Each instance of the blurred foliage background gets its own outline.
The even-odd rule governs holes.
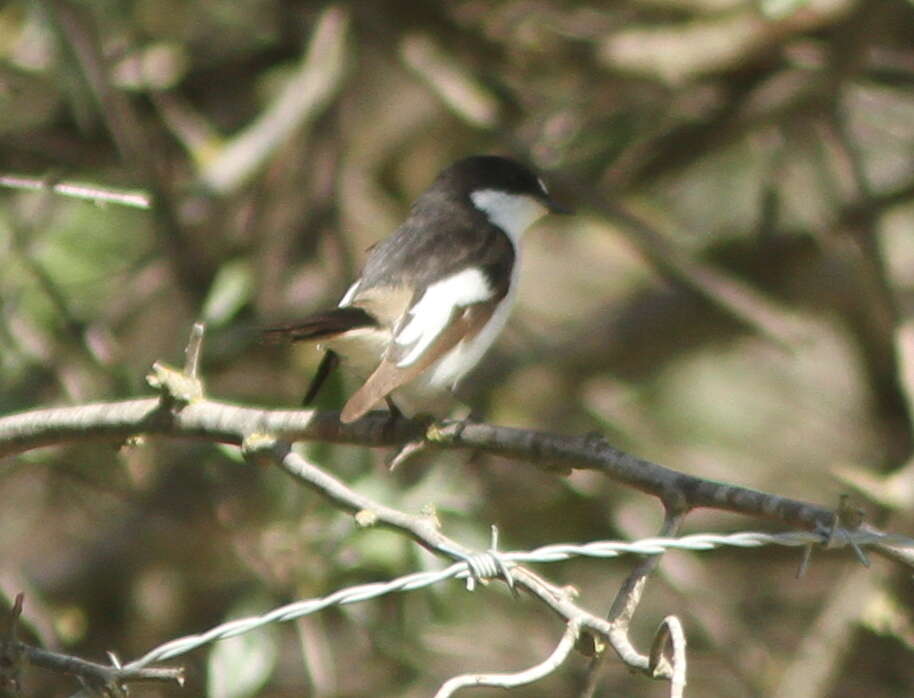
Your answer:
[[[610,3],[543,0],[324,3],[271,0],[38,0],[0,5],[0,173],[148,192],[156,200],[151,210],[95,204],[43,192],[0,189],[0,412],[150,394],[143,378],[154,359],[179,362],[192,321],[208,322],[203,369],[211,396],[273,407],[297,405],[318,357],[313,349],[290,352],[256,343],[256,327],[335,304],[355,274],[366,247],[391,231],[441,166],[472,152],[512,153],[538,166],[578,216],[544,221],[527,235],[519,307],[496,349],[463,387],[489,421],[566,433],[604,432],[615,445],[677,469],[830,505],[849,491],[874,521],[899,533],[912,532],[914,338],[914,6],[906,0],[628,0]],[[5,602],[22,589],[33,642],[98,660],[111,648],[126,660],[178,635],[202,631],[228,617],[437,564],[393,533],[364,530],[279,474],[246,466],[230,448],[162,440],[130,448],[86,444],[43,450],[5,461],[0,470],[0,589]],[[912,592],[908,575],[879,560],[866,571],[845,554],[818,554],[805,577],[796,581],[797,551],[767,549],[666,555],[635,619],[634,640],[646,644],[663,614],[681,614],[689,636],[690,696],[903,696],[914,692]],[[136,687],[135,696],[427,696],[456,672],[520,670],[545,658],[562,632],[558,622],[496,585],[471,595],[455,584],[337,609],[181,658],[188,669],[188,687]],[[309,455],[362,491],[409,512],[434,504],[449,534],[484,549],[491,522],[500,525],[503,548],[654,534],[662,514],[655,501],[586,472],[559,479],[507,460],[441,457],[386,473],[380,452],[312,445]],[[542,572],[580,589],[582,604],[602,613],[631,565],[622,560],[555,564]],[[601,675],[599,696],[664,696],[669,687],[629,673],[610,656]],[[587,665],[579,656],[548,679],[515,694],[529,696],[576,695]],[[754,529],[767,524],[704,510],[689,517],[690,531]],[[72,679],[30,671],[26,683],[31,695],[68,695]],[[343,382],[325,395],[325,406],[336,404],[351,385]]]

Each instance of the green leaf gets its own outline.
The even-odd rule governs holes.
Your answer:
[[[223,456],[232,461],[238,463],[245,463],[245,458],[241,449],[237,445],[217,443],[215,445],[217,450],[222,453]]]
[[[808,4],[809,0],[762,0],[761,7],[763,14],[770,19],[781,19],[795,12],[805,5]]]
[[[270,624],[249,632],[217,642],[209,657],[207,670],[208,676],[208,698],[244,698],[255,695],[268,681],[276,666],[278,655],[278,629],[276,624]],[[261,600],[246,599],[231,610],[226,620],[261,614],[268,606]]]
[[[203,320],[212,327],[217,327],[229,322],[249,300],[253,289],[253,278],[249,264],[244,260],[235,260],[222,265],[214,280],[203,308]]]

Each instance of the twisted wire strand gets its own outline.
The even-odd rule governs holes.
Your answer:
[[[125,669],[137,669],[184,654],[206,644],[245,633],[274,622],[286,622],[337,605],[346,605],[379,597],[389,593],[409,591],[432,585],[450,578],[461,579],[477,577],[486,569],[494,575],[502,573],[506,565],[525,563],[545,563],[568,560],[574,557],[613,558],[628,554],[653,555],[672,550],[705,551],[723,547],[755,548],[770,545],[794,547],[825,543],[828,547],[861,546],[877,543],[914,546],[914,540],[903,536],[839,529],[832,535],[802,531],[772,534],[760,532],[744,532],[729,534],[697,534],[676,538],[647,538],[635,542],[613,541],[599,541],[581,544],[552,544],[529,551],[489,552],[473,556],[469,559],[456,562],[443,569],[409,574],[389,581],[372,583],[345,588],[323,597],[298,601],[276,608],[263,615],[236,619],[219,625],[204,633],[177,638],[154,648],[138,660],[126,665]],[[495,558],[489,566],[481,561],[484,556]]]

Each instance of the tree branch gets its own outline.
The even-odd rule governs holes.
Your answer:
[[[140,435],[150,435],[200,439],[240,446],[250,435],[267,435],[279,441],[316,441],[376,447],[395,447],[411,441],[426,440],[431,448],[475,450],[516,459],[549,471],[566,472],[573,469],[595,470],[618,482],[659,498],[668,509],[687,511],[701,506],[782,522],[789,527],[826,531],[831,529],[835,514],[829,508],[764,492],[696,477],[667,468],[615,448],[598,435],[572,436],[479,423],[456,423],[434,424],[422,419],[394,418],[384,412],[375,412],[352,424],[340,424],[337,412],[310,410],[271,410],[237,405],[200,398],[181,405],[155,398],[36,410],[0,418],[0,458],[40,447],[75,441],[101,440],[122,441]],[[914,568],[914,550],[879,542],[873,546],[877,552]]]

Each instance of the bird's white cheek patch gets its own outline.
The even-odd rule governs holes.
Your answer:
[[[542,217],[547,211],[546,207],[531,196],[513,194],[491,189],[473,191],[470,197],[475,207],[486,214],[491,222],[506,232],[516,244],[527,228]]]
[[[410,365],[419,359],[448,325],[457,309],[492,298],[493,292],[484,274],[477,268],[469,268],[435,283],[428,287],[418,302],[408,311],[410,318],[396,336],[395,342],[401,346],[414,345],[407,354],[396,364],[402,368]]]

